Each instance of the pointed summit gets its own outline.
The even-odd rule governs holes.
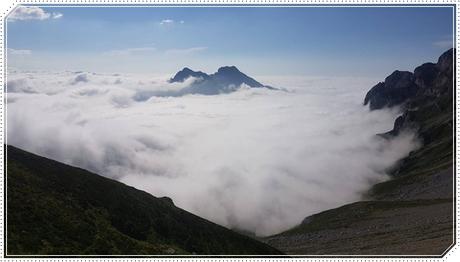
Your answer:
[[[179,82],[184,82],[187,78],[191,77],[200,78],[204,79],[204,80],[209,78],[209,75],[200,71],[194,71],[187,67],[184,67],[182,70],[177,73],[176,74],[174,77],[169,80],[170,83]]]
[[[217,73],[241,73],[237,68],[236,66],[223,66],[218,69]]]
[[[251,87],[265,87],[262,84],[238,70],[238,68],[234,66],[223,66],[225,67],[220,67],[216,73],[212,75],[211,76],[218,80],[220,82],[224,84],[231,85],[240,86],[241,84],[245,84]]]

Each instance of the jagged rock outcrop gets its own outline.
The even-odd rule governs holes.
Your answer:
[[[406,128],[417,130],[424,143],[428,143],[432,141],[441,128],[451,129],[452,121],[447,121],[444,126],[438,126],[436,131],[431,123],[431,119],[437,115],[444,115],[449,116],[453,110],[452,106],[454,79],[453,73],[454,71],[453,58],[455,54],[452,48],[440,56],[437,63],[426,63],[418,67],[414,71],[414,83],[417,87],[417,92],[409,97],[404,101],[405,105],[403,114],[396,119],[393,130],[388,133],[396,135]]]
[[[413,73],[405,71],[395,71],[383,81],[374,86],[366,95],[364,101],[364,105],[369,105],[371,110],[375,110],[379,109],[408,103],[415,99],[420,99],[426,97],[437,97],[447,92],[453,85],[452,81],[453,67],[453,62],[454,50],[450,49],[440,56],[437,63],[426,63],[416,68]]]
[[[421,88],[422,89],[426,89],[430,87],[433,83],[439,71],[437,66],[433,63],[426,63],[414,69],[415,83],[415,84]]]
[[[374,86],[367,94],[364,101],[364,105],[370,104],[370,110],[380,109],[386,107],[391,107],[400,104],[404,102],[409,98],[415,95],[417,91],[418,87],[414,82],[415,78],[413,73],[406,71],[394,71],[391,75],[386,78],[384,82],[381,82]]]

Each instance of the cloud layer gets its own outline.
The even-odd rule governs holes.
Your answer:
[[[82,167],[147,191],[156,196],[170,196],[176,205],[224,226],[252,231],[260,235],[274,234],[300,223],[303,218],[314,213],[360,199],[361,195],[371,184],[388,179],[384,171],[417,146],[413,134],[405,134],[391,141],[381,139],[374,135],[391,129],[398,112],[386,110],[369,112],[361,103],[366,90],[374,84],[374,80],[343,78],[338,79],[319,78],[261,79],[265,84],[288,88],[288,91],[242,88],[234,93],[214,96],[152,97],[144,101],[134,99],[140,93],[182,89],[190,83],[168,84],[165,77],[158,78],[147,75],[98,74],[87,72],[10,72],[8,80],[7,111],[8,143],[63,162]]]

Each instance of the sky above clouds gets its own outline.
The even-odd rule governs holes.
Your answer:
[[[250,75],[366,76],[383,77],[395,69],[409,70],[426,61],[435,61],[440,54],[452,46],[453,11],[451,7],[345,7],[339,8],[317,7],[284,8],[276,7],[253,8],[225,7],[190,7],[186,8],[166,7],[41,7],[18,8],[8,17],[7,30],[8,66],[21,69],[62,70],[81,70],[103,72],[136,72],[156,74],[173,74],[185,66],[211,73],[224,65],[234,65]]]

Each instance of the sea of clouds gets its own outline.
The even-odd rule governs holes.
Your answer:
[[[260,82],[286,90],[251,89],[244,86],[234,93],[211,96],[193,95],[178,97],[157,97],[154,92],[179,90],[189,85],[194,79],[178,84],[169,84],[166,76],[103,74],[84,72],[23,72],[11,70],[8,75],[7,94],[7,143],[46,157],[84,168],[149,192],[156,196],[169,196],[180,207],[224,226],[250,231],[263,236],[277,233],[299,224],[306,216],[360,199],[362,195],[372,184],[388,179],[385,171],[418,146],[414,134],[407,133],[388,141],[375,135],[391,129],[399,109],[370,111],[361,104],[366,91],[376,83],[374,79],[303,77],[256,77]]]

